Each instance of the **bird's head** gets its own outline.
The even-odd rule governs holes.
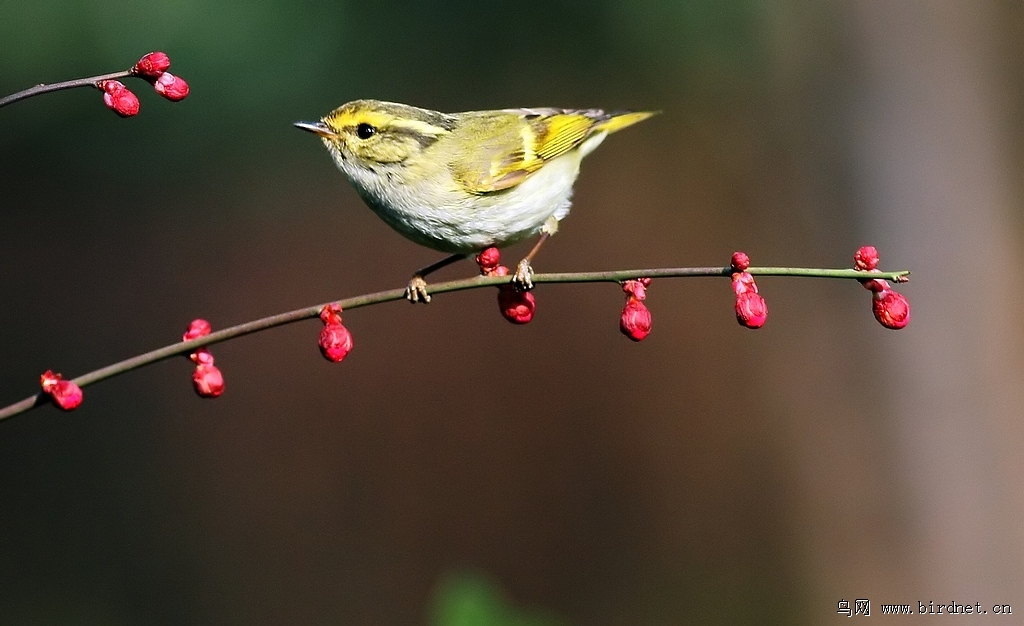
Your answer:
[[[319,135],[342,170],[352,174],[350,167],[374,171],[375,166],[408,162],[446,135],[454,128],[455,116],[401,104],[372,100],[356,100],[343,105],[316,122],[298,122],[295,126]]]

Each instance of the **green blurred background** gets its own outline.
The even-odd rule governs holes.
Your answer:
[[[351,99],[373,97],[449,111],[516,106],[653,108],[664,114],[610,139],[584,163],[572,213],[535,265],[541,271],[722,264],[739,248],[761,265],[848,266],[858,245],[876,244],[886,269],[913,269],[914,323],[900,334],[883,330],[870,316],[869,295],[853,283],[775,278],[758,282],[772,309],[768,325],[756,334],[736,326],[726,280],[656,280],[649,295],[655,332],[637,346],[616,331],[622,295],[614,286],[540,286],[535,321],[515,328],[499,317],[493,292],[475,291],[437,297],[429,307],[389,304],[346,314],[356,348],[341,366],[318,357],[315,320],[215,346],[228,391],[215,402],[194,397],[185,359],[171,360],[86,389],[86,404],[70,415],[47,406],[0,425],[0,605],[4,622],[42,624],[239,623],[440,624],[781,624],[833,622],[840,599],[916,605],[917,601],[1010,604],[1024,613],[1022,281],[1016,269],[1021,253],[1024,12],[1019,2],[613,2],[149,2],[0,0],[0,95],[45,82],[124,69],[148,50],[165,50],[193,92],[173,105],[132,80],[143,106],[137,118],[118,120],[91,89],[51,94],[0,110],[0,404],[27,397],[48,367],[72,376],[176,340],[194,316],[221,327],[296,307],[404,284],[413,270],[439,257],[397,236],[362,205],[316,139],[291,127]],[[474,267],[462,263],[441,276],[469,275]]]

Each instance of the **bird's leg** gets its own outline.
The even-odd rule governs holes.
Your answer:
[[[427,291],[427,284],[424,278],[431,273],[467,257],[465,254],[456,253],[442,259],[417,271],[410,280],[406,288],[405,295],[406,299],[413,303],[421,302],[426,303],[430,303],[430,297]]]
[[[527,255],[518,263],[516,271],[513,276],[513,283],[519,291],[529,291],[534,287],[532,279],[534,272],[531,265],[533,259],[539,251],[544,242],[558,232],[558,221],[554,216],[550,216],[545,222],[541,230],[541,236]]]

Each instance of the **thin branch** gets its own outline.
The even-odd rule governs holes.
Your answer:
[[[38,95],[55,91],[83,87],[90,87],[99,88],[99,82],[129,77],[134,75],[131,70],[124,71],[48,84],[40,84],[0,99],[0,108],[17,101]]]
[[[190,353],[199,348],[275,327],[317,317],[328,302],[267,317],[230,327],[190,341],[174,343],[93,371],[72,380],[83,387],[171,357]],[[535,274],[533,283],[564,283],[617,282],[644,277],[655,278],[686,277],[729,277],[733,271],[731,267],[699,267],[695,268],[665,268],[588,272]],[[769,267],[759,268],[751,267],[747,271],[753,275],[811,277],[865,280],[869,278],[907,282],[910,271],[884,272],[867,272],[850,269],[828,269]],[[431,284],[429,290],[431,294],[450,292],[507,284],[510,279],[506,276],[479,276],[471,278]],[[392,289],[336,301],[344,311],[367,306],[404,299],[405,289]],[[0,420],[15,416],[47,402],[48,396],[40,392],[21,401],[0,409]]]

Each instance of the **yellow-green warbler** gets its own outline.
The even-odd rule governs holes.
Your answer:
[[[371,209],[395,230],[417,243],[452,255],[415,273],[407,288],[406,297],[413,302],[430,302],[424,277],[431,272],[488,247],[509,245],[539,234],[541,239],[519,264],[512,280],[524,291],[532,288],[532,269],[530,263],[543,241],[558,230],[558,222],[569,213],[572,186],[578,175],[581,160],[610,134],[652,116],[654,112],[627,112],[609,113],[596,109],[524,108],[447,114],[406,105],[373,100],[355,100],[336,109],[317,122],[299,122],[296,126],[320,135],[337,165]]]

